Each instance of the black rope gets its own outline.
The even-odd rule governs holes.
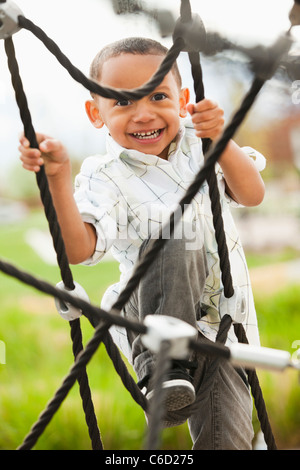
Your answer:
[[[218,249],[224,294],[227,298],[231,297],[234,293],[231,274],[229,257],[221,209],[220,196],[215,171],[211,171],[208,178],[209,190],[210,195],[215,233]],[[248,378],[261,427],[264,434],[269,449],[272,450],[276,449],[275,440],[271,428],[265,404],[257,375],[255,370],[248,370]],[[204,88],[202,70],[200,62],[200,54],[196,52],[190,52],[189,56],[192,67],[192,75],[194,79],[194,85],[196,96],[196,103],[204,98]],[[242,325],[235,324],[234,328],[237,335],[243,342],[247,342],[246,334]],[[207,152],[211,144],[208,138],[203,141],[203,154]],[[219,361],[215,359],[209,366],[213,365],[214,373],[217,373]],[[222,320],[219,327],[222,328]]]
[[[107,323],[102,326],[98,326],[92,339],[87,345],[85,350],[81,351],[77,357],[68,375],[64,380],[62,384],[55,394],[54,398],[50,401],[48,405],[28,434],[23,441],[23,443],[18,448],[18,450],[29,450],[36,444],[37,440],[51,420],[54,414],[58,409],[77,379],[81,376],[82,372],[91,356],[96,352],[103,338],[107,331]]]
[[[41,171],[37,173],[37,183],[40,191],[41,197],[49,227],[50,232],[52,236],[54,247],[57,254],[57,259],[61,273],[62,278],[66,287],[70,289],[74,289],[74,285],[65,250],[64,245],[52,200],[45,174],[44,167],[41,167]],[[28,105],[27,99],[23,87],[22,81],[20,76],[18,63],[16,59],[15,50],[12,38],[8,38],[4,42],[8,62],[8,66],[11,76],[12,83],[15,93],[16,101],[19,109],[20,115],[24,128],[24,133],[29,141],[32,148],[39,148]]]
[[[277,450],[277,448],[273,433],[270,424],[267,411],[259,381],[256,371],[254,369],[250,369],[246,371],[248,376],[248,380],[254,400],[255,405],[257,412],[258,417],[268,450]],[[243,343],[248,344],[248,342],[243,325],[241,324],[234,324],[234,330],[239,342]]]
[[[49,227],[57,257],[57,259],[63,281],[66,288],[74,289],[74,284],[71,271],[69,266],[64,244],[48,184],[43,166],[40,172],[37,173],[36,178]],[[19,72],[18,64],[16,59],[15,50],[12,38],[5,39],[5,49],[7,57],[9,70],[11,74],[12,84],[15,91],[16,101],[20,111],[20,115],[24,126],[24,132],[32,148],[38,148],[38,144],[22,82]],[[94,450],[98,450],[103,448],[98,427],[91,396],[88,379],[86,372],[82,371],[78,379],[85,417]],[[73,352],[75,358],[83,348],[80,321],[80,319],[70,322],[71,336],[73,343]]]
[[[148,331],[144,324],[131,321],[113,311],[108,312],[78,297],[72,296],[72,291],[68,292],[68,291],[59,289],[48,282],[41,280],[27,272],[21,270],[6,261],[0,260],[0,271],[34,288],[43,293],[51,296],[65,303],[69,303],[76,308],[82,311],[82,314],[87,317],[93,327],[96,328],[102,321],[114,324],[129,329],[139,334],[144,334]]]
[[[231,270],[223,220],[220,199],[220,195],[215,171],[215,167],[213,167],[207,178],[209,190],[215,235],[217,243],[222,283],[224,288],[224,294],[226,298],[232,297],[234,293],[232,282]],[[196,52],[190,52],[189,56],[194,83],[194,87],[196,96],[196,102],[203,100],[205,96],[204,89],[202,68],[200,61],[200,54]],[[212,143],[210,139],[203,139],[203,153],[205,157]]]
[[[192,12],[190,2],[189,0],[181,0],[180,11],[180,18],[182,22],[188,22],[191,20],[192,16]]]
[[[81,368],[81,370],[77,378],[79,386],[80,395],[82,400],[83,408],[90,438],[93,450],[103,450],[103,446],[97,421],[90,388],[87,373],[85,368]],[[73,353],[75,360],[83,350],[82,335],[80,324],[80,320],[76,318],[76,320],[69,322],[71,330],[71,335]]]
[[[132,377],[127,368],[122,358],[118,348],[113,341],[109,333],[103,340],[105,346],[108,354],[113,363],[114,367],[116,371],[119,375],[121,379],[123,384],[137,404],[139,404],[143,410],[147,410],[147,401],[145,397],[141,392],[135,381]],[[136,322],[136,326],[140,328],[141,324]]]
[[[79,69],[75,67],[60,49],[55,42],[46,35],[44,31],[33,23],[33,22],[21,15],[18,18],[20,27],[28,30],[37,37],[54,56],[59,62],[69,73],[73,79],[81,84],[92,93],[98,94],[105,98],[115,99],[119,100],[122,99],[137,100],[151,93],[163,80],[165,76],[171,69],[179,54],[183,48],[184,44],[184,40],[182,38],[178,38],[171,47],[161,64],[158,70],[148,82],[138,89],[126,90],[119,90],[107,87],[103,87],[94,81],[86,77]]]

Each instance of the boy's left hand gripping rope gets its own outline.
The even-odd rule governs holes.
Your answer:
[[[10,37],[21,29],[19,25],[19,19],[18,21],[19,16],[23,14],[19,7],[15,3],[11,1],[7,1],[3,2],[0,1],[0,39],[6,39]]]

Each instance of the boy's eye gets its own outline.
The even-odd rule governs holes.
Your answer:
[[[167,98],[166,94],[162,93],[156,93],[152,96],[152,100],[155,101],[161,101]]]
[[[126,99],[122,99],[116,102],[116,106],[120,106],[123,107],[127,106],[131,104],[131,101]]]

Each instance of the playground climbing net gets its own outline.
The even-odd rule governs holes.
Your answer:
[[[82,289],[73,279],[44,170],[36,174],[36,179],[56,254],[62,280],[56,287],[0,259],[0,271],[17,279],[54,298],[59,311],[69,322],[73,344],[74,364],[51,400],[18,449],[32,449],[76,381],[77,380],[93,450],[102,450],[103,446],[92,401],[86,367],[102,341],[116,370],[125,386],[136,402],[149,416],[145,449],[157,449],[163,420],[162,385],[172,357],[182,357],[193,349],[211,357],[211,386],[221,358],[246,367],[248,378],[261,427],[268,449],[276,449],[275,443],[255,368],[260,367],[282,370],[288,367],[300,369],[300,361],[292,360],[288,352],[249,346],[241,320],[241,304],[238,293],[233,287],[214,167],[227,144],[237,131],[266,81],[271,78],[282,61],[286,61],[292,42],[290,30],[269,47],[246,48],[230,42],[216,33],[206,32],[200,17],[192,13],[189,0],[181,0],[180,15],[173,29],[173,44],[158,70],[148,82],[138,89],[130,90],[117,90],[101,86],[88,78],[70,62],[53,40],[48,37],[45,32],[23,15],[17,5],[10,1],[0,0],[0,39],[3,39],[13,86],[25,134],[33,148],[39,148],[20,74],[12,36],[21,29],[27,30],[38,38],[75,80],[92,92],[106,98],[138,100],[147,95],[156,88],[171,69],[174,62],[182,51],[187,52],[190,60],[197,102],[204,98],[200,53],[211,55],[228,49],[239,50],[249,59],[254,77],[250,88],[216,145],[212,149],[210,140],[204,139],[203,150],[206,155],[205,163],[170,217],[168,226],[174,228],[176,221],[196,194],[206,179],[209,183],[211,203],[225,298],[236,297],[237,313],[223,315],[215,343],[201,344],[197,341],[195,332],[165,317],[148,316],[143,324],[127,320],[120,313],[166,240],[163,236],[163,226],[158,238],[151,240],[147,249],[139,261],[131,278],[110,311],[106,311],[89,303]],[[156,367],[153,378],[155,391],[150,410],[144,396],[129,373],[108,330],[113,325],[122,326],[142,335],[149,346],[156,353],[160,367]],[[141,2],[113,1],[116,14],[144,10]],[[95,329],[92,339],[83,348],[80,320],[82,314],[87,318]],[[239,342],[234,345],[225,346],[228,331],[232,324]],[[300,23],[299,4],[298,0],[290,14],[291,26]],[[190,416],[197,408],[198,394],[195,402],[184,409],[185,417]],[[166,322],[167,328],[161,328],[161,322]],[[153,16],[160,22],[159,13]]]

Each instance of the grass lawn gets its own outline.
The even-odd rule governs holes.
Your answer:
[[[6,364],[0,364],[0,449],[16,449],[38,418],[70,369],[73,360],[69,324],[59,317],[53,299],[5,275],[0,272],[0,296],[1,300],[0,337],[6,348]],[[98,421],[105,449],[142,449],[144,443],[145,421],[143,412],[124,387],[102,345],[88,365],[88,374]],[[300,447],[300,391],[295,370],[282,373],[259,372],[262,387],[276,440],[281,448]],[[263,345],[294,352],[293,342],[300,339],[299,319],[300,311],[300,288],[291,286],[286,290],[268,298],[261,296],[256,299],[257,309]],[[61,280],[58,267],[45,264],[26,243],[23,235],[32,227],[47,230],[47,224],[39,211],[17,223],[0,227],[0,257],[42,279],[54,284]],[[91,449],[77,384],[76,384],[37,443],[34,449]],[[80,266],[72,267],[73,276],[86,290],[93,304],[98,305],[106,288],[118,279],[119,273],[116,263],[107,261],[90,268]],[[166,449],[191,449],[191,442],[186,425],[164,430],[162,447]],[[94,330],[86,319],[82,318],[81,322],[85,344],[92,336]],[[134,375],[129,365],[130,372]]]

